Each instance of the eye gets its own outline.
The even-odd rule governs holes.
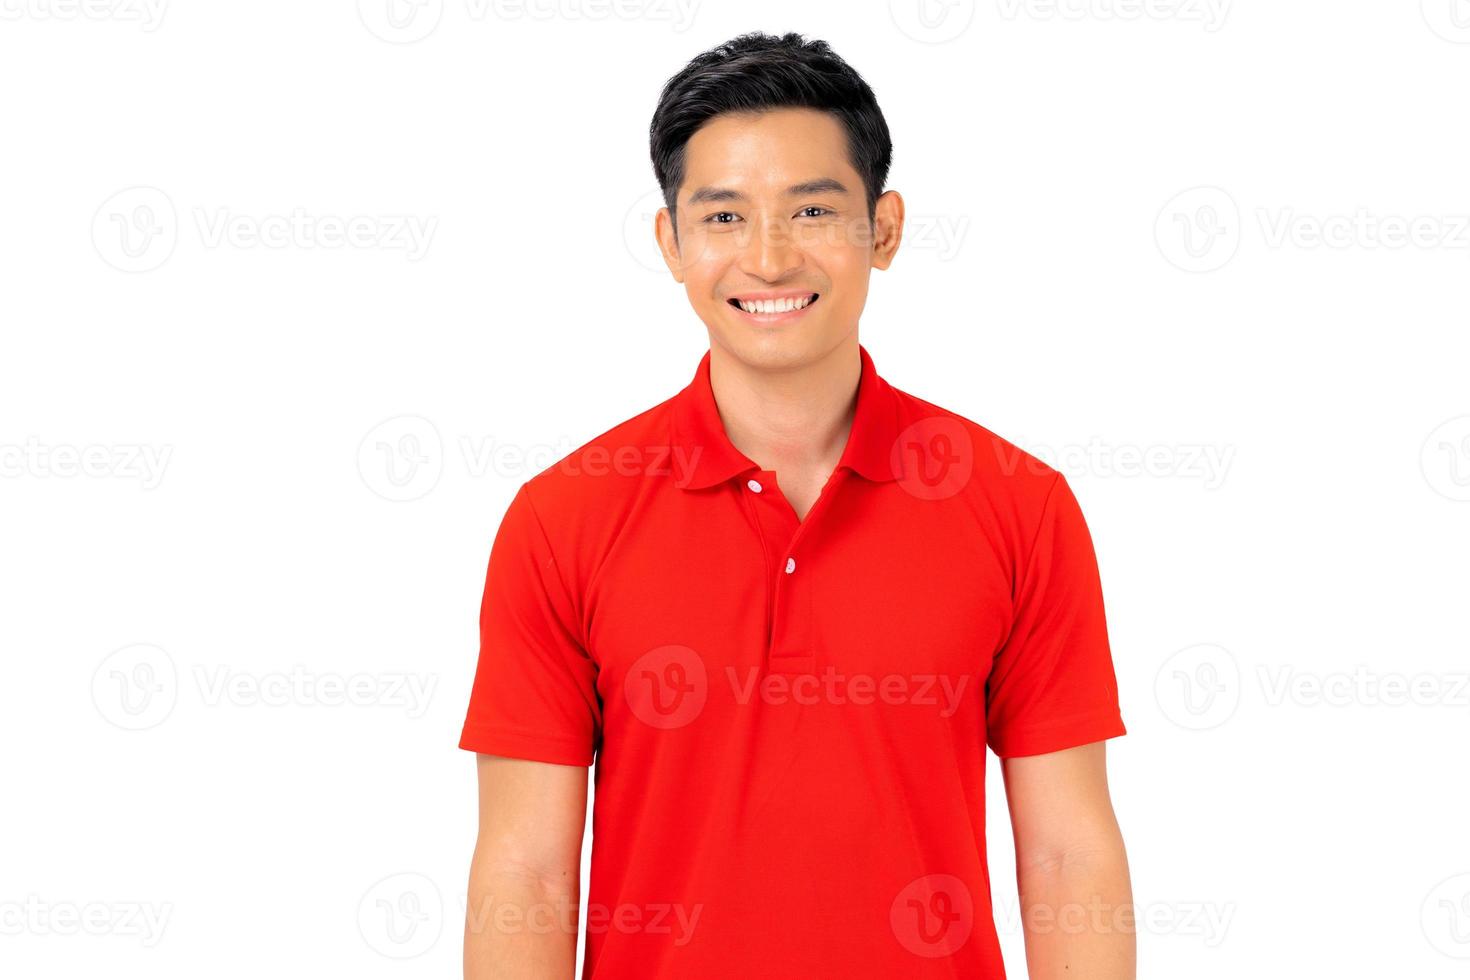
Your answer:
[[[724,212],[718,212],[703,219],[704,223],[713,223],[722,224],[729,223],[738,217],[732,213],[726,211]],[[727,218],[731,220],[721,220]]]
[[[830,210],[819,206],[806,206],[798,213],[804,216],[813,217],[818,217],[832,213]],[[819,212],[819,214],[808,214],[808,212]]]

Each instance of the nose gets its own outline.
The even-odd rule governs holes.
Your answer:
[[[744,244],[740,265],[742,272],[769,282],[782,281],[800,268],[804,262],[803,252],[796,245],[784,224],[780,221],[764,220],[755,223],[749,240]]]

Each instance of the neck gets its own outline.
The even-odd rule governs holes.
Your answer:
[[[821,358],[793,368],[754,366],[739,360],[718,345],[711,345],[710,384],[728,439],[744,454],[766,470],[789,473],[813,470],[830,472],[840,459],[852,425],[861,368],[856,332]]]

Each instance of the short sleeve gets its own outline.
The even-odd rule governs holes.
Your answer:
[[[470,700],[459,746],[474,752],[584,767],[592,763],[601,725],[601,708],[596,688],[597,667],[579,641],[576,610],[526,486],[522,485],[505,513],[492,545],[480,615],[480,649]]]
[[[987,741],[998,756],[1007,757],[1048,753],[1125,734],[1107,633],[1100,579],[1092,541],[1080,508],[1065,478],[1058,473],[1050,489],[1029,554],[1022,556],[1015,588],[1012,627],[992,663],[987,685]]]

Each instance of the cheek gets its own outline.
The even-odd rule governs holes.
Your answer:
[[[812,256],[821,271],[831,283],[839,302],[846,303],[859,299],[866,289],[866,279],[869,260],[867,252],[859,248],[844,247],[839,249],[832,249]]]
[[[707,297],[724,275],[731,258],[718,242],[705,235],[690,235],[681,250],[681,266],[687,288],[694,298]]]

